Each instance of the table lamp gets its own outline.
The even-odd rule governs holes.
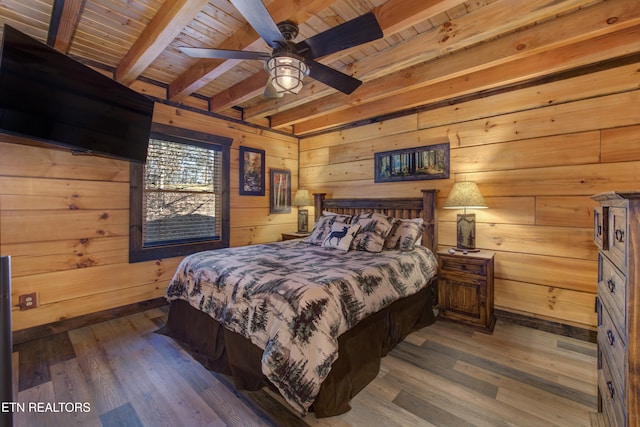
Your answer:
[[[308,210],[300,207],[311,206],[315,203],[308,190],[299,188],[296,193],[292,202],[292,206],[298,206],[298,233],[304,233],[308,232]]]
[[[467,181],[455,183],[442,208],[449,209],[464,209],[464,213],[457,215],[457,247],[452,249],[465,252],[476,252],[480,250],[475,248],[475,213],[471,213],[467,214],[466,209],[468,208],[472,209],[487,208],[486,203],[475,182]]]

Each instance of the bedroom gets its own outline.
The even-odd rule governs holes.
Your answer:
[[[564,1],[510,2],[433,1],[432,20],[420,27],[424,37],[442,41],[437,58],[403,72],[410,59],[396,56],[388,78],[363,75],[366,83],[354,93],[358,98],[337,96],[272,115],[271,123],[261,118],[243,123],[238,109],[226,108],[223,114],[210,114],[207,102],[213,89],[205,86],[206,97],[192,95],[184,100],[185,108],[167,100],[166,88],[156,84],[159,66],[147,72],[155,77],[133,79],[132,88],[166,102],[155,102],[154,122],[231,138],[230,246],[238,246],[275,241],[298,227],[295,207],[289,214],[270,214],[268,196],[240,196],[238,180],[239,146],[266,150],[266,169],[289,169],[293,184],[336,197],[418,197],[422,188],[437,188],[440,207],[455,181],[476,181],[490,208],[477,211],[476,246],[495,251],[495,308],[500,315],[592,339],[597,323],[594,307],[597,278],[597,248],[593,242],[593,193],[637,189],[640,139],[640,114],[638,108],[638,9],[634,1]],[[37,308],[30,310],[13,309],[13,330],[18,331],[160,298],[180,259],[176,257],[129,264],[129,162],[73,156],[63,151],[17,144],[4,136],[0,146],[0,254],[12,256],[14,307],[20,294],[37,293]],[[386,183],[373,183],[373,155],[379,151],[450,143],[450,175],[448,179]],[[103,33],[118,41],[120,22],[125,15],[131,22],[122,50],[131,47],[162,2],[131,2],[131,10],[119,10],[116,2],[85,2],[76,37],[100,40],[85,33],[101,10],[112,10],[121,20],[104,19]],[[53,2],[5,2],[0,15],[6,21],[45,42],[48,34]],[[497,11],[511,10],[514,3],[523,8],[561,8],[533,21],[538,25],[520,23],[502,26],[503,35],[478,44],[486,34],[476,36],[478,22],[508,22]],[[444,248],[456,244],[455,222],[457,211],[438,209],[438,243]],[[367,51],[355,64],[370,70],[390,57]],[[335,2],[335,10],[323,11],[321,17],[334,15],[353,2]],[[252,69],[245,65],[233,78],[244,79]],[[319,108],[327,109],[316,118],[300,121]],[[388,86],[393,86],[380,102],[374,97]],[[442,40],[445,29],[455,28],[454,37]],[[124,52],[106,71],[111,73],[124,58]],[[344,102],[341,110],[331,110],[336,99]],[[389,42],[402,45],[403,34]],[[273,101],[262,105],[265,111],[273,107]],[[394,96],[400,85],[407,90]],[[428,20],[415,11],[416,19]],[[411,56],[409,47],[401,54]],[[314,101],[307,92],[303,99]]]

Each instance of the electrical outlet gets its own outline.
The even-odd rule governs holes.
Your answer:
[[[19,306],[21,311],[32,309],[37,307],[37,294],[35,293],[31,293],[29,294],[20,295],[19,298]]]

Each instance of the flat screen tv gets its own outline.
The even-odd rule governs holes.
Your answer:
[[[102,155],[138,162],[145,162],[152,119],[154,101],[149,98],[125,86],[5,24],[0,59],[0,132],[68,148],[74,153]]]

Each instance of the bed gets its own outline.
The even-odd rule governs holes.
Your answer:
[[[208,369],[231,376],[235,387],[241,390],[257,390],[266,386],[278,391],[297,413],[303,415],[312,410],[317,417],[333,416],[349,411],[349,400],[377,376],[382,358],[411,332],[435,322],[437,308],[436,285],[437,262],[434,255],[436,246],[435,190],[422,190],[422,197],[385,199],[328,199],[325,194],[314,194],[316,222],[308,238],[196,253],[184,258],[167,288],[166,296],[170,304],[168,319],[161,332],[175,339]]]

